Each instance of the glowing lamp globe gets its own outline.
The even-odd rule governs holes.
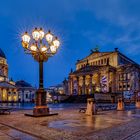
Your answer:
[[[56,47],[52,45],[51,44],[50,49],[52,53],[56,53]]]
[[[42,28],[41,27],[39,31],[40,35],[40,39],[42,40],[43,39],[45,34]]]
[[[52,42],[53,38],[53,36],[50,31],[46,34],[46,39],[50,44]]]
[[[33,43],[30,47],[31,51],[37,51],[37,46]]]
[[[45,45],[40,48],[41,52],[46,52],[47,51],[47,47]]]
[[[22,41],[25,43],[29,43],[30,41],[30,37],[28,33],[26,31],[22,37]]]
[[[38,29],[36,28],[35,28],[32,33],[33,39],[37,41],[40,39],[40,33]]]
[[[60,43],[58,39],[57,40],[57,36],[53,42],[53,45],[57,47],[57,49],[60,45]]]

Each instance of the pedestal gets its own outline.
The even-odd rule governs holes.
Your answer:
[[[33,110],[33,114],[36,116],[47,115],[49,114],[49,108],[46,106],[35,106]]]
[[[47,108],[46,99],[46,91],[43,89],[38,89],[36,93],[36,99],[35,103],[36,105],[33,110],[33,113],[25,114],[26,116],[37,117],[50,116],[54,115],[58,115],[58,113],[50,113],[48,106]]]
[[[86,115],[90,115],[91,116],[96,114],[97,112],[96,111],[96,107],[95,102],[93,98],[88,98],[87,100],[87,104]]]
[[[124,103],[122,98],[120,98],[119,100],[118,98],[117,111],[124,111],[125,110],[124,107]]]

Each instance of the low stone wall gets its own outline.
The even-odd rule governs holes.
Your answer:
[[[115,93],[117,94],[103,93],[95,93],[95,100],[98,102],[105,102],[116,103],[118,98],[120,94]]]
[[[102,99],[103,100],[111,100],[112,99],[110,94],[102,94],[99,93],[95,94],[95,99],[98,100]]]

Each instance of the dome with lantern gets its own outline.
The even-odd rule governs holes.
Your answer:
[[[1,48],[0,49],[0,81],[3,81],[7,79],[8,75],[8,66],[6,56],[4,52],[3,52]]]
[[[0,47],[0,57],[6,59],[6,57],[4,53]]]

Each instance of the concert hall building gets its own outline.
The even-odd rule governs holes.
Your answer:
[[[131,59],[126,56],[119,51],[118,48],[115,48],[114,51],[106,52],[100,52],[97,48],[93,50],[92,49],[90,54],[86,57],[82,59],[77,61],[76,65],[76,69],[75,71],[71,70],[71,71],[68,78],[69,79],[64,81],[65,89],[65,93],[67,93],[70,95],[81,95],[85,94],[104,93],[117,93],[132,92],[139,91],[140,89],[140,68],[139,64],[138,64]]]

